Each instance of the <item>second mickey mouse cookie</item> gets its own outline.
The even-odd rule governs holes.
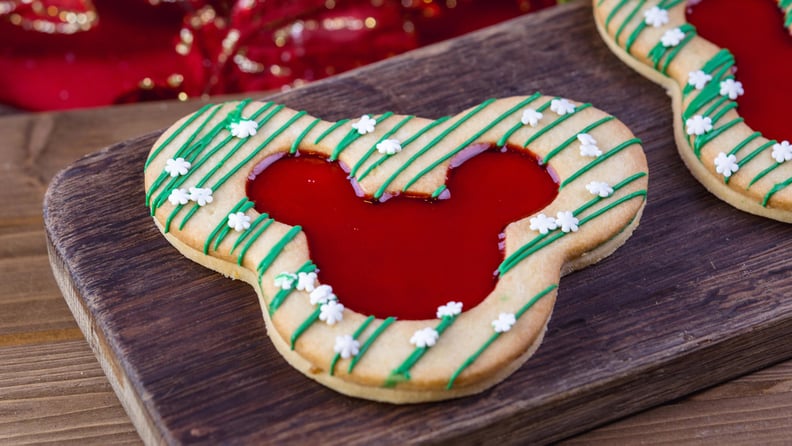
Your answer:
[[[685,15],[686,1],[679,0],[593,0],[595,21],[600,34],[613,52],[629,66],[651,80],[668,88],[672,98],[675,137],[679,153],[691,173],[716,196],[738,208],[751,213],[786,222],[792,222],[792,146],[789,141],[769,140],[746,124],[738,112],[736,99],[743,94],[750,94],[735,77],[735,59],[728,49],[723,49],[699,36],[695,27],[688,23]],[[777,0],[786,18],[784,25],[792,30],[792,1]]]
[[[646,199],[647,165],[639,140],[619,121],[590,105],[539,95],[488,100],[456,115],[433,120],[388,112],[331,122],[274,103],[245,101],[207,106],[171,126],[153,146],[145,166],[146,202],[157,226],[183,255],[231,278],[244,280],[256,289],[272,343],[292,366],[316,381],[348,395],[396,403],[442,400],[479,392],[506,378],[533,354],[542,339],[555,302],[561,275],[603,260],[626,241],[638,224]]]

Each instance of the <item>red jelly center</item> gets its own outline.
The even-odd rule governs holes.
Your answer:
[[[344,306],[363,314],[412,320],[435,318],[437,307],[451,301],[462,301],[464,311],[473,308],[491,292],[498,280],[494,273],[503,258],[499,237],[509,223],[527,217],[548,205],[557,195],[558,185],[545,168],[541,167],[531,154],[515,150],[499,151],[490,150],[480,154],[451,170],[446,184],[452,197],[443,200],[398,196],[383,203],[373,203],[357,196],[345,173],[338,165],[314,156],[287,157],[273,163],[248,184],[247,193],[258,211],[289,225],[301,225],[308,239],[311,258],[319,268],[320,282],[330,284]]]
[[[738,98],[739,113],[751,127],[771,139],[792,141],[792,129],[789,108],[792,103],[792,37],[784,26],[784,16],[776,1],[770,0],[703,0],[688,10],[688,19],[696,28],[700,35],[721,47],[729,49],[735,57],[737,69],[736,79],[743,83],[745,94]]]

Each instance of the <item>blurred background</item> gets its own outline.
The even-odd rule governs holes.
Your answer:
[[[565,0],[151,0],[0,0],[0,105],[7,110],[30,111],[58,110],[167,99],[184,100],[211,95],[287,89],[550,6]]]

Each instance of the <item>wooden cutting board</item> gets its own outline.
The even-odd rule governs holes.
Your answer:
[[[522,18],[270,98],[329,120],[389,110],[433,118],[454,113],[489,98],[540,92],[588,101],[623,120],[644,143],[650,166],[650,192],[642,223],[629,242],[604,262],[561,279],[557,305],[544,343],[535,356],[505,382],[477,396],[442,403],[396,406],[348,398],[322,387],[290,368],[269,343],[254,291],[246,284],[230,281],[183,258],[157,231],[143,202],[143,161],[157,133],[121,143],[79,161],[53,179],[44,205],[52,266],[68,303],[143,439],[150,443],[224,443],[403,444],[407,442],[531,443],[552,441],[792,356],[792,309],[792,226],[741,213],[711,196],[688,173],[676,153],[672,135],[670,101],[663,91],[626,67],[607,50],[594,29],[589,5],[580,2]]]

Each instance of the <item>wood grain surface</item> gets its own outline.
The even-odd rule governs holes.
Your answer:
[[[112,143],[162,127],[199,106],[192,103],[165,102],[56,113],[26,114],[0,117],[0,203],[0,335],[0,444],[134,444],[140,441],[77,327],[48,270],[40,207],[46,185],[55,172],[79,157]],[[782,444],[792,439],[792,362],[786,362],[571,438],[568,442],[576,444]],[[665,142],[647,140],[646,123],[640,133],[649,151],[654,185],[658,163],[672,162],[674,169],[683,168]],[[730,209],[712,198],[690,180],[679,174],[666,183],[675,183],[703,207],[717,208],[720,216]],[[580,2],[559,14],[584,23],[591,10]],[[704,218],[698,214],[681,226],[676,222],[666,222],[681,231],[694,233]],[[742,256],[746,263],[738,277],[762,283],[753,277],[751,256]],[[663,97],[659,88],[647,83],[636,93]],[[574,275],[562,281],[561,299],[568,302],[576,297],[565,291]],[[660,205],[654,202],[661,199],[653,186],[648,213]],[[686,373],[707,374],[710,367],[702,365]],[[620,65],[615,60],[605,61],[607,53],[600,54],[604,64]],[[599,53],[604,50],[593,39],[589,44]],[[642,294],[634,298],[653,302],[655,298]],[[636,235],[641,235],[650,220],[648,216]],[[614,418],[625,412],[622,407],[614,407]],[[619,73],[629,80],[631,74],[623,68]],[[757,368],[773,359],[757,360]],[[550,329],[562,318],[557,312]],[[766,249],[774,249],[775,241],[769,240]],[[549,338],[543,349],[553,348]],[[588,325],[588,319],[581,319],[578,324]],[[755,343],[767,339],[761,334]],[[655,125],[670,125],[668,120]]]

